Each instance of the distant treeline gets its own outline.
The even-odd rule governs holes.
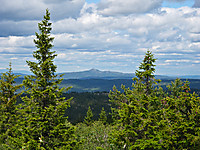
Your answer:
[[[72,123],[74,124],[78,123],[83,122],[88,110],[89,105],[90,106],[94,116],[93,119],[98,121],[99,115],[101,112],[102,107],[104,107],[104,109],[108,117],[108,122],[111,122],[111,114],[110,116],[112,104],[109,100],[109,92],[105,91],[101,92],[97,91],[98,92],[71,92],[65,93],[64,92],[63,97],[66,97],[66,99],[73,97],[73,98],[70,103],[70,107],[65,111],[65,116],[68,116],[68,120]],[[200,94],[200,89],[191,89],[190,93],[196,92],[199,96]],[[21,98],[18,98],[18,100],[16,104],[23,103],[21,100]],[[23,97],[26,95],[24,94],[21,96]],[[167,93],[167,90],[166,91]]]
[[[134,83],[132,79],[110,79],[112,80],[104,79],[64,79],[59,86],[62,87],[67,87],[72,86],[72,87],[69,92],[105,92],[103,91],[109,92],[112,88],[114,85],[119,89],[120,89],[122,84],[126,86],[127,87],[131,87],[133,83]],[[190,88],[196,90],[194,91],[199,91],[200,89],[200,79],[181,79],[182,81],[186,81],[186,80],[190,82]],[[166,89],[166,85],[172,84],[170,83],[175,80],[169,79],[162,79],[160,83],[157,85],[159,85],[163,88]],[[16,84],[20,84],[22,83],[24,79],[22,78],[17,78],[16,80],[15,78]]]

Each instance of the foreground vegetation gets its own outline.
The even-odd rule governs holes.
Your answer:
[[[110,112],[110,118],[106,113],[107,107],[102,107],[99,115],[94,119],[94,115],[90,105],[86,106],[88,110],[82,122],[75,124],[70,123],[65,115],[66,111],[70,105],[71,98],[66,99],[61,95],[71,88],[59,88],[59,84],[63,81],[56,74],[56,67],[53,60],[56,56],[55,52],[51,51],[53,39],[50,35],[51,27],[49,10],[47,10],[43,20],[39,25],[40,34],[36,33],[36,40],[34,40],[37,50],[33,52],[34,62],[26,61],[33,75],[25,77],[22,85],[15,85],[15,80],[18,76],[12,75],[11,63],[8,72],[2,74],[0,82],[0,149],[4,150],[15,149],[43,150],[54,149],[111,149],[195,149],[199,149],[200,145],[200,98],[195,92],[191,93],[188,81],[183,82],[178,78],[163,90],[160,86],[155,86],[161,81],[154,78],[155,66],[154,64],[156,60],[152,52],[147,51],[145,56],[136,73],[136,78],[134,78],[132,86],[127,88],[123,84],[120,91],[114,86],[112,90],[109,94],[109,99],[112,106]],[[22,93],[15,94],[23,86],[27,89],[23,92],[28,96],[22,96],[23,103],[16,105],[17,98],[19,98]]]

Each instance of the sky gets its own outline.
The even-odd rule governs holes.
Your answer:
[[[156,60],[156,74],[163,75],[200,75],[200,0],[27,0],[0,0],[0,69],[8,68],[10,61],[15,72],[25,72],[30,70],[25,60],[35,61],[31,54],[36,50],[33,40],[35,37],[35,32],[39,32],[37,24],[42,21],[46,8],[50,9],[52,26],[52,36],[55,37],[53,50],[55,50],[58,55],[55,61],[57,67],[57,72],[74,72],[92,69],[98,69],[104,71],[116,71],[128,73],[134,73],[138,68],[144,57],[147,50],[152,51]]]

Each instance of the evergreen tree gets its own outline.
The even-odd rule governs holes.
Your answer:
[[[105,124],[107,122],[107,118],[106,113],[104,109],[104,108],[103,106],[100,114],[99,121],[101,121]]]
[[[2,73],[0,83],[0,94],[1,100],[0,102],[1,106],[7,109],[7,111],[12,111],[14,109],[16,101],[17,101],[17,97],[18,97],[23,93],[20,93],[16,94],[17,90],[18,90],[22,87],[21,83],[20,85],[15,85],[16,82],[15,81],[16,78],[20,77],[20,75],[15,75],[12,73],[12,69],[11,64],[10,62],[8,70],[6,73]]]
[[[146,54],[142,63],[140,64],[139,69],[138,71],[137,69],[135,74],[140,82],[140,83],[144,83],[144,88],[146,95],[152,94],[151,93],[153,89],[153,84],[157,84],[157,81],[160,82],[160,80],[156,80],[154,75],[155,71],[155,67],[156,65],[154,64],[156,60],[154,57],[154,55],[148,50],[146,53]],[[137,80],[136,77],[135,80]]]
[[[160,139],[160,144],[164,145],[163,146],[163,149],[199,149],[200,145],[200,125],[199,127],[200,121],[200,97],[195,93],[190,93],[189,82],[187,81],[184,82],[179,79],[176,79],[175,81],[170,84],[172,85],[168,85],[168,91],[170,91],[169,96],[166,97],[162,99],[163,120],[160,123],[160,129],[163,129],[158,132],[162,135]]]
[[[136,71],[136,75],[139,77],[134,80],[137,81],[133,84],[132,89],[122,86],[123,92],[118,91],[114,86],[113,90],[109,95],[111,102],[118,106],[115,110],[115,114],[114,114],[116,121],[115,126],[115,130],[113,130],[112,135],[110,139],[111,143],[115,145],[120,149],[181,149],[198,149],[200,145],[200,129],[199,122],[200,104],[198,95],[194,93],[192,94],[190,93],[189,82],[187,81],[184,83],[178,79],[171,83],[171,85],[168,85],[168,93],[164,92],[161,88],[158,90],[152,85],[156,82],[152,73],[156,71],[153,69],[148,69],[153,67],[154,60],[148,62],[145,70],[145,61],[141,62],[140,68],[144,71]],[[144,60],[152,60],[147,57],[153,58],[149,56],[150,52],[147,52]]]
[[[122,88],[123,92],[117,90],[116,87],[113,87],[113,91],[109,93],[110,101],[114,103],[115,107],[113,109],[114,115],[113,113],[116,126],[116,130],[114,130],[112,136],[111,141],[120,148],[129,149],[144,149],[148,147],[149,149],[153,148],[156,149],[159,147],[158,140],[159,142],[158,128],[158,124],[160,120],[160,116],[163,112],[160,112],[161,104],[160,98],[156,95],[157,91],[154,88],[153,84],[157,83],[153,74],[155,71],[155,66],[153,63],[156,61],[150,51],[147,52],[143,61],[139,66],[140,71],[137,70],[135,74],[136,74],[137,78],[134,78],[134,82],[132,88],[126,88],[123,84],[121,88]]]
[[[90,106],[88,108],[87,115],[84,120],[85,124],[89,126],[93,123],[92,117],[93,119],[93,114],[91,109]]]
[[[74,139],[74,127],[67,122],[67,118],[63,116],[68,106],[71,99],[65,100],[65,98],[61,96],[64,91],[70,88],[59,88],[59,85],[62,81],[61,76],[56,75],[56,66],[53,61],[56,56],[55,51],[50,51],[53,46],[52,43],[54,39],[50,34],[51,31],[50,14],[47,8],[43,21],[38,24],[40,33],[36,33],[36,38],[33,42],[36,44],[37,50],[33,52],[33,56],[37,61],[26,61],[33,75],[26,76],[23,82],[26,89],[27,94],[30,95],[23,98],[24,103],[24,107],[21,108],[21,113],[24,115],[21,121],[21,127],[19,127],[21,132],[21,146],[19,142],[18,144],[25,149],[57,149],[55,148],[71,149],[76,148],[77,143]]]
[[[6,73],[2,73],[0,83],[0,144],[6,144],[8,140],[9,137],[14,135],[14,133],[12,133],[12,129],[13,127],[16,123],[19,116],[17,116],[16,105],[15,106],[18,97],[23,93],[19,92],[18,95],[16,92],[22,87],[21,83],[20,85],[15,85],[15,79],[19,77],[19,75],[15,75],[12,73],[12,69],[11,64],[10,62],[8,70]]]

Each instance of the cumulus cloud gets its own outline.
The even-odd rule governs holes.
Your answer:
[[[11,1],[0,0],[0,36],[7,36],[11,35],[15,36],[20,35],[29,35],[34,34],[37,28],[37,22],[42,19],[43,16],[46,8],[50,9],[51,15],[51,19],[54,21],[58,21],[69,17],[72,18],[77,18],[80,14],[80,12],[84,4],[84,0],[61,0],[57,1],[37,0],[30,1],[24,0],[9,0]]]
[[[20,36],[24,36],[33,35],[37,29],[37,27],[38,21],[33,21],[35,20],[29,21],[14,21],[11,20],[7,21],[0,21],[0,36],[4,36],[5,37],[11,35]]]
[[[123,1],[125,0],[101,0],[99,4],[98,5],[98,9],[101,14],[106,15],[128,15],[134,13],[141,13],[148,12],[152,10],[161,6],[162,2],[162,0],[129,0]]]
[[[142,58],[145,51],[149,49],[156,53],[156,57],[158,58],[158,62],[161,66],[165,65],[165,68],[172,65],[176,67],[187,66],[193,65],[193,67],[199,65],[194,62],[199,62],[199,58],[194,58],[199,52],[200,45],[198,40],[200,31],[199,24],[200,19],[199,15],[200,11],[189,7],[183,7],[181,8],[162,8],[156,13],[148,13],[136,15],[124,16],[101,16],[98,12],[94,13],[85,13],[77,19],[66,19],[62,24],[66,24],[68,25],[62,28],[59,26],[60,32],[61,33],[63,28],[65,32],[70,29],[74,29],[70,34],[60,34],[59,37],[56,37],[55,46],[59,45],[66,48],[65,54],[71,51],[76,51],[76,57],[80,57],[87,54],[91,59],[90,61],[95,64],[104,64],[104,62],[113,66],[116,70],[120,71],[120,68],[124,65],[125,69],[127,66],[134,68],[131,70],[137,69],[132,66],[134,61],[134,66],[138,65]],[[87,67],[87,61],[82,60],[78,67],[84,69],[84,63]],[[132,56],[137,56],[137,58],[129,57],[124,54],[129,54]],[[164,72],[163,68],[159,66],[160,72]],[[55,28],[59,24],[55,23]],[[184,61],[187,59],[193,61]],[[112,56],[109,52],[114,53]]]
[[[0,0],[0,20],[12,20],[16,21],[25,20],[36,20],[41,19],[45,10],[45,9],[49,8],[53,13],[52,17],[56,20],[62,19],[68,17],[75,17],[79,16],[80,11],[84,4],[84,1],[82,0],[61,0],[54,2],[56,1],[38,0],[33,0],[29,1],[25,0],[11,0],[7,1],[3,0]]]
[[[98,9],[100,14],[107,16],[128,15],[133,14],[134,14],[150,12],[161,7],[162,3],[166,2],[170,2],[174,3],[174,4],[178,2],[179,3],[187,1],[191,1],[189,0],[125,0],[127,1],[119,0],[101,0],[99,4],[98,5]],[[199,3],[199,0],[196,0],[196,3]]]

